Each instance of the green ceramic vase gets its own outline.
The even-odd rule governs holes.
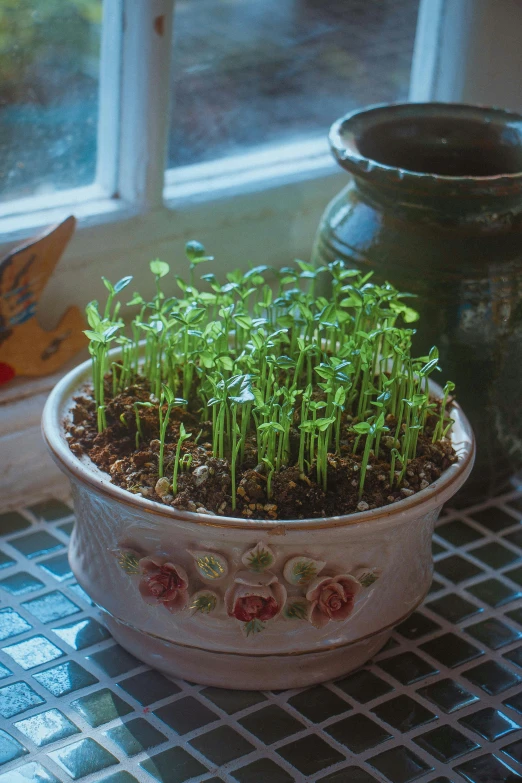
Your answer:
[[[376,106],[344,116],[331,127],[330,144],[338,163],[351,174],[347,185],[329,205],[321,219],[314,250],[315,260],[320,263],[342,258],[358,269],[373,270],[377,281],[388,280],[401,289],[418,295],[415,306],[423,315],[417,326],[415,350],[424,355],[434,343],[439,347],[444,372],[437,380],[451,379],[457,384],[458,398],[475,428],[478,445],[477,462],[466,490],[467,498],[479,500],[505,489],[513,472],[522,467],[522,116],[498,109],[451,104],[406,104]]]

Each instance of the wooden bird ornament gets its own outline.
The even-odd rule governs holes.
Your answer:
[[[78,307],[68,308],[55,329],[47,331],[40,326],[37,319],[38,305],[46,285],[75,230],[76,220],[73,216],[53,227],[37,238],[12,250],[0,263],[0,385],[17,376],[42,376],[54,372],[86,345],[86,339],[82,332],[85,327],[84,319]]]

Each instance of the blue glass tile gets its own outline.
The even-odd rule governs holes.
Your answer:
[[[347,717],[336,723],[331,724],[324,730],[338,742],[346,746],[351,752],[356,754],[364,752],[392,738],[392,735],[382,727],[367,717],[361,714],[355,714]]]
[[[4,774],[0,774],[0,783],[61,783],[57,777],[46,769],[40,763],[31,762],[8,772]]]
[[[51,534],[44,530],[39,530],[17,538],[11,539],[9,543],[23,555],[30,559],[57,551],[64,548],[64,544]]]
[[[34,599],[22,603],[22,606],[43,623],[47,623],[62,619],[73,614],[80,612],[80,608],[59,591],[53,591]]]
[[[508,744],[501,749],[515,761],[519,764],[522,764],[522,740],[518,740],[518,741]]]
[[[68,561],[67,554],[65,553],[44,560],[39,563],[39,566],[58,581],[61,582],[73,575]]]
[[[483,655],[483,652],[471,644],[465,639],[453,633],[447,633],[420,645],[420,649],[427,653],[445,666],[453,668]]]
[[[476,741],[470,739],[452,726],[446,725],[441,725],[432,730],[414,738],[414,742],[437,759],[445,763],[449,763],[455,759],[481,747]]]
[[[16,561],[6,554],[1,550],[0,551],[0,570],[8,567],[14,564]],[[0,533],[1,535],[1,531],[0,529]]]
[[[68,661],[64,663],[33,675],[34,679],[55,696],[60,697],[98,682],[97,678],[74,661]]]
[[[98,780],[97,779],[97,783],[139,783],[138,779],[126,771],[122,770],[111,774]],[[209,783],[209,781],[205,781],[205,783]]]
[[[479,700],[478,697],[466,690],[459,684],[448,678],[448,679],[439,680],[428,686],[419,689],[417,692],[422,696],[430,701],[446,713],[452,713]]]
[[[94,773],[118,763],[117,758],[91,738],[84,738],[48,754],[50,758],[64,770],[74,780],[81,778]]]
[[[513,695],[504,700],[503,703],[504,704],[512,709],[522,715],[522,692],[519,691]]]
[[[378,783],[375,777],[359,767],[349,766],[317,779],[317,783]],[[252,779],[252,783],[257,783],[257,780]]]
[[[186,734],[212,722],[218,720],[218,715],[192,696],[187,696],[179,700],[165,705],[154,710],[153,714],[181,735]],[[273,730],[277,731],[276,716],[272,714],[264,716],[260,710],[245,719],[247,723],[246,728],[251,732],[256,729],[247,721],[251,718],[270,734]],[[263,736],[262,741],[268,745],[268,737]],[[296,723],[299,723],[285,713],[288,718]],[[280,708],[273,705],[272,709],[276,709],[283,712]],[[302,729],[302,724],[297,725]],[[270,739],[271,743],[276,740]]]
[[[208,771],[206,767],[197,760],[190,754],[182,748],[176,747],[162,751],[139,763],[141,767],[147,771],[157,783],[183,783],[194,777],[199,776]]]
[[[58,709],[51,709],[14,723],[15,727],[23,734],[34,744],[39,747],[64,739],[80,731],[77,726],[73,723]]]
[[[53,644],[43,636],[35,636],[24,641],[2,648],[2,650],[12,658],[19,665],[24,669],[27,670],[54,660],[64,655],[63,651]]]
[[[70,537],[72,533],[74,526],[74,521],[70,521],[70,522],[65,523],[58,526],[61,531],[67,536]]]
[[[88,595],[78,583],[72,581],[67,587],[68,590],[73,593],[75,597],[80,599],[90,606],[94,606],[94,602],[90,598]]]
[[[92,661],[106,674],[110,677],[115,677],[128,672],[137,667],[144,664],[118,645],[113,645],[97,652],[90,654],[87,658]]]
[[[0,535],[5,536],[22,530],[30,526],[30,521],[17,512],[8,512],[0,515]]]
[[[438,673],[437,669],[413,652],[408,651],[378,662],[378,664],[382,669],[405,685],[411,684]]]
[[[393,687],[370,671],[366,669],[360,669],[335,682],[336,686],[360,703],[365,703],[385,694],[393,691]],[[401,672],[405,671],[405,666],[395,658],[391,658],[392,664],[388,667],[387,671],[392,674],[397,670],[399,671],[399,677]]]
[[[369,759],[368,763],[376,769],[393,783],[409,783],[415,780],[428,771],[432,769],[432,767],[404,746],[396,746]]]
[[[514,649],[508,652],[503,654],[503,657],[510,661],[520,668],[522,668],[522,646]]]
[[[6,667],[2,664],[0,664],[0,680],[4,679],[12,674],[12,672]]]
[[[255,750],[255,747],[241,735],[231,727],[224,725],[202,734],[191,740],[190,743],[196,750],[217,766],[223,765],[233,760],[250,753]],[[278,752],[281,754],[283,749],[279,748]]]
[[[6,732],[0,729],[0,766],[22,756],[28,752],[24,746]]]
[[[455,767],[455,769],[464,779],[470,783],[514,783],[522,778],[513,769],[495,756],[487,754],[473,759]]]
[[[167,737],[159,731],[143,718],[136,718],[114,727],[104,732],[105,736],[118,746],[127,756],[132,756],[157,746],[168,740]]]
[[[486,708],[461,718],[459,721],[462,725],[484,738],[490,741],[494,741],[520,728],[519,724],[509,718],[499,711],[492,708]]]
[[[50,500],[31,505],[28,510],[32,512],[36,517],[45,521],[50,522],[73,515],[73,511],[66,505],[62,502],[57,500]]]
[[[482,643],[495,650],[522,638],[522,632],[502,622],[495,617],[492,617],[472,625],[466,627],[466,632]]]
[[[516,524],[516,519],[501,509],[496,507],[492,507],[478,512],[471,512],[470,516],[475,520],[492,532],[497,533]]]
[[[125,679],[119,682],[118,686],[143,705],[149,705],[155,702],[180,692],[180,688],[173,682],[167,679],[157,671],[146,671]]]
[[[0,610],[0,641],[7,639],[25,632],[31,629],[32,627],[23,617],[11,608],[5,608]]]
[[[266,758],[262,758],[233,771],[232,774],[233,778],[241,783],[258,783],[261,781],[268,781],[271,783],[292,783],[296,780],[270,759]],[[349,779],[354,783],[362,783],[359,778],[353,776]],[[366,783],[375,783],[374,778],[367,778]],[[349,780],[345,776],[344,781]]]
[[[22,571],[10,575],[1,580],[0,581],[0,588],[11,594],[17,596],[27,594],[39,590],[44,587],[44,583],[30,574]]]
[[[110,635],[104,626],[92,618],[84,618],[57,628],[52,627],[52,631],[71,647],[75,650],[80,650],[93,645],[110,638]]]
[[[133,708],[126,702],[108,688],[105,688],[89,694],[71,702],[71,707],[79,713],[90,726],[96,727],[120,717],[124,716],[132,712]]]
[[[44,703],[44,699],[39,696],[27,683],[20,681],[0,688],[0,715],[5,718],[9,718],[21,713],[36,706]]]
[[[462,673],[462,675],[490,695],[496,695],[507,690],[522,681],[522,677],[493,660],[489,660]]]
[[[425,724],[435,720],[437,716],[432,712],[404,693],[374,707],[371,711],[377,715],[381,720],[401,732],[406,732]]]
[[[304,776],[309,776],[314,775],[326,769],[330,766],[346,760],[344,756],[317,734],[312,734],[296,740],[294,740],[278,748],[276,752],[283,757],[286,761],[294,766]]]

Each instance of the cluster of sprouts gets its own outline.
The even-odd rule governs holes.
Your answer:
[[[340,454],[344,436],[350,432],[353,453],[361,455],[359,497],[363,492],[371,453],[377,457],[384,446],[390,466],[390,487],[399,484],[416,453],[418,437],[431,417],[433,442],[445,437],[452,421],[446,417],[446,402],[454,384],[446,383],[442,405],[429,398],[428,377],[439,368],[437,348],[421,359],[411,357],[412,323],[419,317],[404,300],[409,297],[388,283],[378,285],[338,260],[320,268],[301,261],[279,270],[260,265],[245,272],[231,271],[223,284],[211,273],[203,275],[197,287],[194,281],[195,266],[211,260],[200,243],[189,241],[185,249],[190,266],[189,282],[171,274],[168,263],[156,260],[149,265],[155,280],[155,294],[149,302],[136,292],[128,303],[135,313],[127,330],[117,297],[133,278],[126,277],[114,285],[104,278],[109,294],[103,310],[93,301],[87,307],[98,430],[106,428],[106,396],[110,387],[114,397],[138,380],[147,381],[151,400],[134,403],[137,448],[141,440],[140,412],[145,406],[157,408],[160,436],[158,476],[164,476],[164,448],[173,407],[184,407],[200,417],[201,425],[212,422],[212,455],[230,464],[233,509],[236,505],[236,475],[243,461],[247,437],[257,447],[257,461],[265,469],[269,499],[274,473],[297,463],[301,476],[312,474],[326,492],[330,460]],[[176,494],[179,471],[190,468],[190,455],[184,452],[183,441],[198,438],[198,432],[188,433],[181,424],[172,471],[172,492]],[[316,294],[317,280],[329,278],[328,297]],[[108,350],[117,345],[120,350],[116,358]],[[179,292],[175,297],[167,295],[176,285]]]

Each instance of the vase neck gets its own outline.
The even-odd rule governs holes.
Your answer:
[[[393,201],[404,208],[440,212],[462,211],[471,215],[509,211],[522,201],[522,116],[501,110],[451,104],[403,104],[375,107],[348,115],[333,124],[330,135],[331,148],[340,165],[354,176],[359,189],[374,200]]]

